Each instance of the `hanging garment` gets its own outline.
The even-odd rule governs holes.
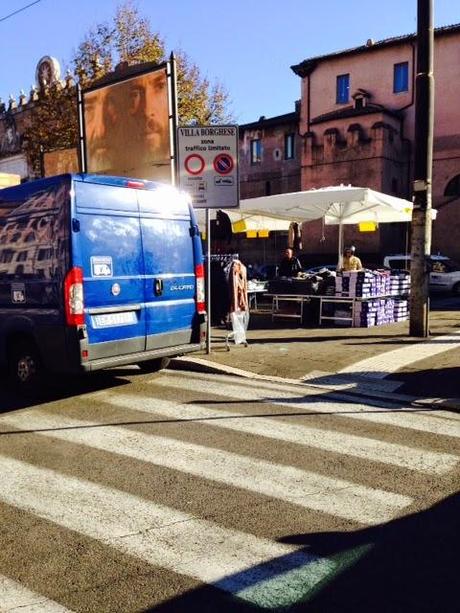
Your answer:
[[[234,260],[230,266],[228,279],[230,292],[230,320],[232,324],[233,336],[235,344],[243,344],[247,345],[246,332],[249,320],[248,288],[247,287],[247,268],[238,260]]]
[[[294,251],[298,251],[302,250],[301,224],[295,222],[291,222],[288,232],[288,247],[294,250]]]
[[[248,311],[249,309],[248,303],[247,282],[247,270],[240,260],[234,260],[231,265],[229,275],[230,299],[230,312],[239,311]]]
[[[213,325],[219,325],[225,321],[230,309],[230,299],[229,288],[226,275],[221,261],[212,259],[211,262],[211,321]]]

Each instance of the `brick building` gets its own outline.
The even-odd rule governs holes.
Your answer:
[[[301,188],[306,189],[343,183],[370,187],[389,194],[410,198],[414,156],[415,114],[416,35],[408,35],[375,42],[369,39],[364,46],[305,60],[291,68],[301,79],[301,109],[299,129],[303,142],[301,160]],[[460,260],[460,115],[457,108],[460,95],[460,24],[436,29],[434,46],[435,98],[433,189],[433,205],[440,212],[433,226],[433,252],[438,250]],[[347,229],[346,237],[363,251],[382,254],[405,249],[407,242],[406,228],[390,224],[371,235],[357,233],[353,228]],[[308,225],[307,251],[330,253],[336,243],[336,232],[328,227],[324,242],[318,239],[322,234],[319,221]]]
[[[292,192],[300,190],[300,171],[301,139],[298,132],[300,115],[300,101],[295,105],[295,111],[284,115],[270,118],[262,117],[256,122],[246,124],[239,126],[240,170],[241,198],[246,198]]]
[[[362,46],[304,60],[291,68],[301,79],[301,100],[294,113],[257,121],[240,127],[240,161],[241,197],[245,198],[342,184],[368,187],[404,198],[411,198],[415,134],[415,101],[416,35],[408,35],[376,42],[369,40]],[[435,29],[435,96],[433,206],[439,210],[438,218],[433,225],[433,252],[439,251],[460,260],[460,117],[457,109],[460,96],[460,24]],[[385,224],[373,233],[361,233],[353,226],[346,227],[345,239],[354,243],[367,260],[378,264],[386,253],[404,251],[409,245],[409,228],[404,224]],[[337,250],[337,228],[332,226],[324,228],[320,221],[304,224],[303,251],[310,261],[329,259]],[[294,141],[294,157],[285,159],[286,139],[290,133]]]
[[[73,88],[75,84],[72,75],[68,72],[64,79],[60,79],[60,67],[57,60],[49,56],[44,56],[39,61],[36,68],[35,81],[27,96],[22,90],[17,100],[12,94],[7,102],[0,100],[0,172],[18,174],[23,181],[37,178],[24,152],[23,143],[24,133],[29,124],[31,111],[40,101],[41,97],[46,95],[46,89],[50,86],[56,86],[64,88]],[[74,149],[69,151],[75,156]],[[75,165],[73,158],[71,162]]]

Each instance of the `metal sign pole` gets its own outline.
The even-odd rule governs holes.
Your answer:
[[[86,148],[85,145],[85,130],[84,117],[83,100],[83,96],[81,86],[78,82],[77,87],[78,120],[79,136],[79,153],[80,171],[85,174],[87,171]]]
[[[176,59],[173,51],[170,55],[170,59],[167,63],[167,70],[169,93],[169,115],[170,136],[171,158],[171,178],[172,185],[179,185],[179,174],[177,134],[178,118],[177,82],[177,72]]]
[[[206,349],[207,354],[211,354],[211,232],[210,213],[210,209],[206,207],[206,249],[207,253],[206,264],[206,294],[207,326]]]

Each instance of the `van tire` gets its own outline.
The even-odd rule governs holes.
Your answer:
[[[170,362],[170,358],[164,357],[148,360],[138,363],[139,368],[145,373],[150,373],[157,372],[163,369],[167,368]]]
[[[452,291],[453,295],[458,296],[460,296],[460,281],[453,286]]]
[[[8,355],[8,363],[9,377],[12,384],[17,390],[28,390],[37,386],[40,377],[41,367],[40,357],[37,348],[33,342],[25,340],[20,340],[11,346]]]

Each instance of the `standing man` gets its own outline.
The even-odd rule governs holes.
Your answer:
[[[360,258],[354,255],[355,253],[355,246],[345,247],[342,266],[340,271],[358,271],[363,269],[363,267]]]
[[[293,277],[302,271],[302,267],[298,259],[294,256],[292,248],[287,248],[284,253],[284,255],[280,263],[278,273],[278,277]]]

